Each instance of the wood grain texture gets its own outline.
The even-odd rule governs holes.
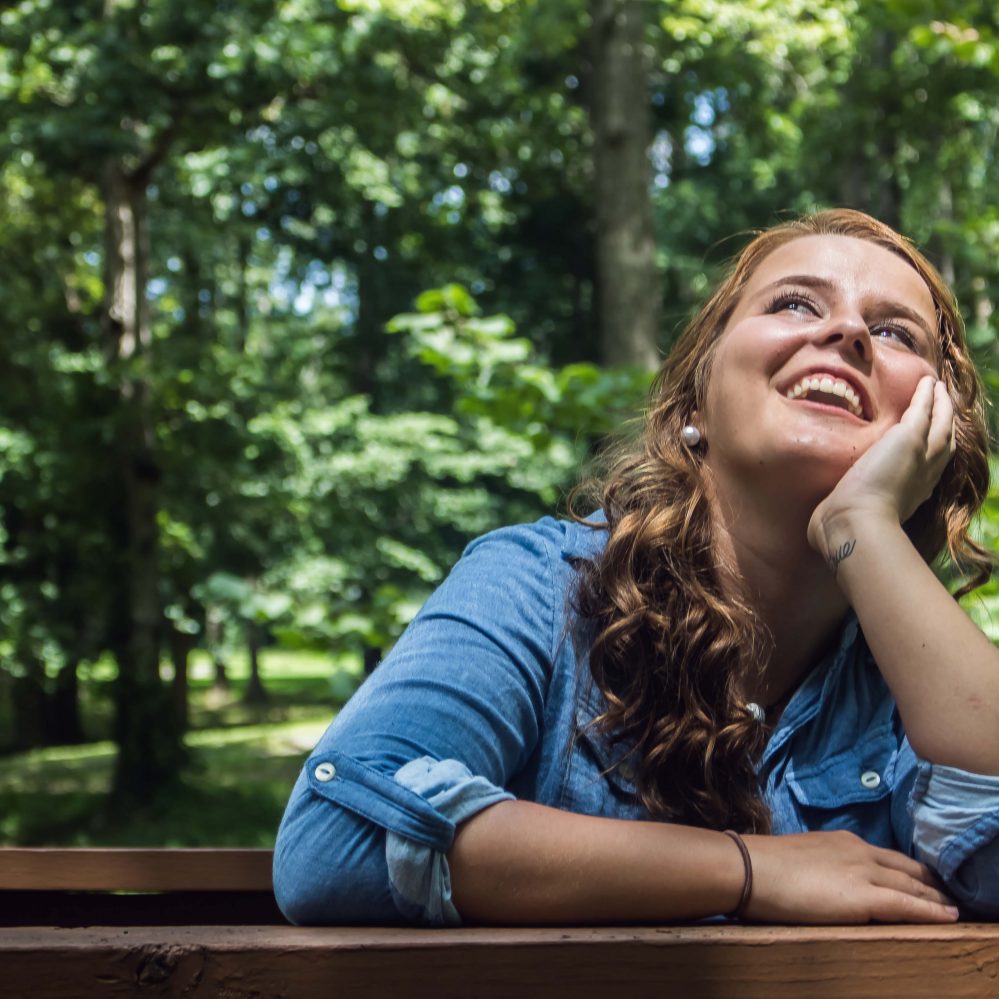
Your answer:
[[[174,849],[0,848],[0,890],[153,891],[271,891],[272,850],[264,849]]]
[[[940,927],[777,928],[740,926],[584,929],[475,929],[425,931],[408,929],[255,927],[94,928],[69,930],[24,927],[0,931],[0,966],[10,995],[43,995],[47,998],[137,996],[244,999],[323,996],[351,997],[498,997],[569,994],[580,999],[603,996],[765,999],[893,999],[958,999],[999,996],[999,927],[975,924]]]

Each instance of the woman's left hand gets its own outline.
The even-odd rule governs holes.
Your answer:
[[[846,473],[833,490],[814,511],[808,527],[808,538],[811,545],[828,559],[831,552],[830,535],[835,524],[857,516],[883,518],[903,524],[930,495],[954,452],[954,409],[944,383],[928,375],[918,383],[909,406],[898,423],[889,429]]]

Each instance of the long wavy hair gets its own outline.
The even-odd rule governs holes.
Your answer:
[[[940,373],[955,404],[956,452],[930,498],[904,526],[927,563],[946,551],[964,578],[961,595],[989,578],[993,558],[969,536],[969,527],[986,495],[989,482],[987,433],[980,380],[970,358],[956,301],[939,274],[910,241],[871,217],[854,210],[831,210],[789,221],[757,234],[735,259],[717,289],[686,328],[656,376],[641,437],[612,451],[606,476],[572,494],[570,511],[584,495],[602,506],[609,538],[600,556],[579,566],[574,605],[589,635],[589,668],[608,705],[593,724],[628,748],[640,801],[654,816],[701,826],[756,832],[770,831],[770,816],[761,796],[756,770],[766,741],[766,730],[749,713],[740,694],[746,680],[759,674],[771,651],[770,636],[750,605],[728,582],[723,588],[714,559],[713,520],[697,451],[681,444],[681,430],[693,412],[702,411],[716,347],[747,283],[761,262],[778,247],[807,235],[845,235],[870,241],[900,256],[920,274],[934,298],[939,338]]]

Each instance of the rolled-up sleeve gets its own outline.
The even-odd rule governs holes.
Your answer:
[[[502,529],[473,542],[397,644],[328,729],[304,767],[284,814],[275,849],[274,878],[276,898],[290,920],[297,923],[400,922],[452,925],[460,920],[452,900],[446,857],[459,823],[511,794],[504,788],[525,767],[539,740],[556,639],[556,604],[553,563],[562,532],[556,521],[548,520],[532,526]]]
[[[397,908],[406,918],[436,926],[460,925],[460,916],[451,899],[450,873],[445,853],[447,846],[438,846],[389,830],[386,843],[386,857],[391,894]],[[405,765],[394,776],[401,785],[417,793],[454,826],[485,808],[514,796],[480,777],[472,775],[464,765],[455,760],[437,761],[424,757]]]
[[[913,843],[915,855],[934,869],[956,901],[976,915],[991,918],[999,917],[999,776],[983,775],[920,761],[909,800],[909,807],[913,823]]]

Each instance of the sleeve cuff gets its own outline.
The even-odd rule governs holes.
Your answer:
[[[914,823],[913,841],[917,858],[932,866],[945,881],[951,881],[958,870],[971,856],[984,848],[999,836],[999,776],[983,775],[920,761],[909,804]]]
[[[386,838],[386,856],[390,886],[394,902],[404,918],[435,926],[458,926],[462,921],[452,901],[449,868],[445,852],[389,829]],[[436,761],[429,757],[421,757],[406,764],[395,773],[395,782],[423,797],[431,807],[455,826],[487,807],[503,800],[512,800],[514,796],[480,776],[474,776],[465,765],[456,760]]]

